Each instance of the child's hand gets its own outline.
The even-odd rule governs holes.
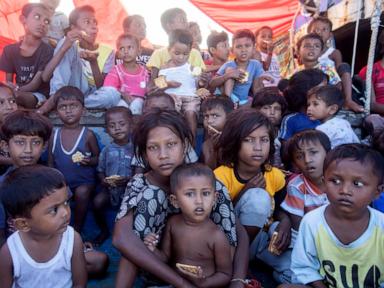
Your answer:
[[[126,185],[128,182],[130,178],[131,177],[122,177],[120,178],[114,181],[116,182],[114,183],[116,187],[126,186]]]
[[[201,266],[197,266],[197,272],[195,273],[190,272],[184,269],[179,269],[181,268],[177,267],[178,271],[179,271],[183,274],[190,277],[187,277],[195,284],[197,284],[197,286],[200,286],[198,280],[206,278],[205,277],[203,272],[203,268],[202,270]]]
[[[282,252],[283,252],[287,249],[290,244],[291,240],[291,225],[290,221],[281,221],[276,228],[276,230],[274,231],[278,232],[278,235],[275,243],[276,245],[276,249]]]
[[[150,233],[146,236],[145,237],[143,242],[152,253],[156,248],[156,247],[159,242],[159,235],[154,233]]]
[[[85,155],[81,161],[79,163],[84,166],[88,166],[91,165],[91,156],[89,155]]]
[[[345,101],[345,104],[344,105],[347,110],[350,110],[357,113],[361,113],[364,112],[364,107],[361,106],[355,102],[351,100],[349,101]]]
[[[225,70],[225,75],[229,78],[236,80],[238,80],[242,79],[246,77],[246,75],[245,71],[242,70],[237,68],[232,68],[230,67]]]
[[[208,83],[209,83],[210,79],[211,78],[209,73],[205,72],[204,72],[202,73],[201,73],[198,79],[198,87],[207,87]]]
[[[258,78],[260,82],[267,81],[271,83],[274,83],[274,79],[271,77],[267,75],[260,75],[262,76],[258,76],[260,77]]]
[[[175,81],[167,81],[168,87],[166,87],[166,89],[169,88],[177,88],[181,86],[182,84],[182,83]]]
[[[275,47],[274,43],[271,41],[266,41],[267,47],[267,53],[272,54]]]
[[[121,96],[123,100],[127,102],[129,105],[133,100],[133,98],[129,92],[121,92]]]
[[[96,62],[99,54],[97,51],[85,50],[83,50],[79,52],[81,58],[90,62]]]
[[[80,41],[82,37],[81,34],[81,30],[77,29],[78,28],[73,28],[67,33],[62,47],[69,49],[75,41]]]

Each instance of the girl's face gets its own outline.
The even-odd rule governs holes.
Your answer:
[[[127,63],[136,62],[136,58],[139,54],[140,49],[139,48],[136,42],[132,39],[126,38],[122,38],[119,42],[117,46],[118,51],[117,52],[118,54],[118,58],[123,60],[124,63]]]
[[[161,176],[165,177],[169,177],[172,173],[174,169],[183,163],[185,154],[185,142],[176,134],[168,127],[159,126],[154,128],[149,131],[147,141],[145,153],[145,157],[149,165],[153,171]]]
[[[17,110],[17,107],[16,100],[9,88],[4,87],[0,87],[0,123],[2,123],[3,122],[5,117],[11,113]]]
[[[270,139],[268,128],[264,126],[260,126],[252,131],[249,135],[242,140],[240,148],[238,155],[238,165],[248,168],[253,168],[258,169],[265,163],[269,156],[270,148],[272,139]]]
[[[176,42],[173,46],[169,48],[169,51],[172,62],[177,66],[185,65],[184,64],[188,61],[191,50],[191,46],[190,48],[188,45],[178,42]]]
[[[266,116],[271,121],[273,125],[277,126],[280,124],[282,116],[282,108],[280,104],[276,102],[273,103],[268,105],[264,105],[260,108],[260,112]]]
[[[263,28],[259,33],[256,39],[256,44],[257,48],[262,50],[263,51],[267,51],[268,49],[268,45],[270,45],[272,44],[272,40],[273,34],[271,29]]]

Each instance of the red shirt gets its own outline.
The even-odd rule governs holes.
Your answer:
[[[382,104],[384,104],[384,68],[381,63],[381,61],[377,61],[373,66],[372,75],[372,83],[374,90],[376,98],[376,102]],[[364,80],[366,80],[366,76],[367,66],[366,66],[359,72],[359,76]]]

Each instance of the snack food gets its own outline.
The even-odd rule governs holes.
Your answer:
[[[202,68],[200,67],[194,67],[192,71],[192,76],[196,77],[200,76],[202,72]]]
[[[105,177],[105,180],[109,185],[113,186],[117,186],[115,185],[117,181],[125,177],[118,175],[110,175],[112,176]]]
[[[281,251],[276,248],[276,241],[278,236],[278,232],[274,232],[272,235],[268,248],[268,251],[273,254],[278,256],[279,255],[281,254]]]
[[[191,273],[197,276],[201,274],[202,270],[200,266],[189,265],[178,263],[176,263],[176,267],[181,271],[183,271]]]
[[[155,79],[154,80],[155,85],[159,88],[161,89],[164,88],[168,87],[167,80],[166,82],[166,77],[162,75],[160,76]]]
[[[199,96],[199,97],[204,99],[210,96],[210,91],[208,89],[204,88],[198,88],[200,89],[196,90],[196,95]]]
[[[249,72],[247,71],[243,71],[243,70],[241,71],[245,74],[244,77],[243,77],[237,81],[241,82],[239,83],[244,83],[248,81],[249,76]]]
[[[83,160],[85,156],[79,151],[78,151],[72,155],[72,160],[74,163],[78,163],[82,161]]]
[[[220,134],[222,133],[210,125],[207,125],[208,130],[212,131],[214,134]]]

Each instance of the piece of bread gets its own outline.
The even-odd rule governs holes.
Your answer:
[[[108,184],[112,186],[116,186],[116,182],[121,179],[125,177],[118,175],[110,175],[112,176],[105,177],[105,182],[109,183]]]
[[[281,251],[276,248],[276,241],[278,236],[278,232],[274,232],[272,235],[268,248],[268,251],[273,254],[278,256],[279,255],[281,254]]]
[[[189,265],[178,263],[176,263],[176,267],[181,271],[183,271],[191,273],[195,275],[199,275],[201,270],[201,267],[199,266]]]
[[[248,81],[249,76],[249,72],[247,71],[243,71],[245,75],[245,76],[238,80],[240,83],[244,83]]]
[[[209,90],[205,88],[200,88],[196,90],[196,95],[199,96],[199,97],[204,99],[210,96],[211,94]]]
[[[83,160],[85,156],[79,151],[78,151],[72,155],[72,160],[74,163],[78,163],[82,161]]]
[[[167,80],[166,82],[166,77],[163,75],[160,76],[155,79],[154,80],[155,85],[159,88],[161,89],[164,88],[168,87]]]
[[[208,130],[212,131],[214,134],[220,134],[222,133],[210,125],[207,125]]]

